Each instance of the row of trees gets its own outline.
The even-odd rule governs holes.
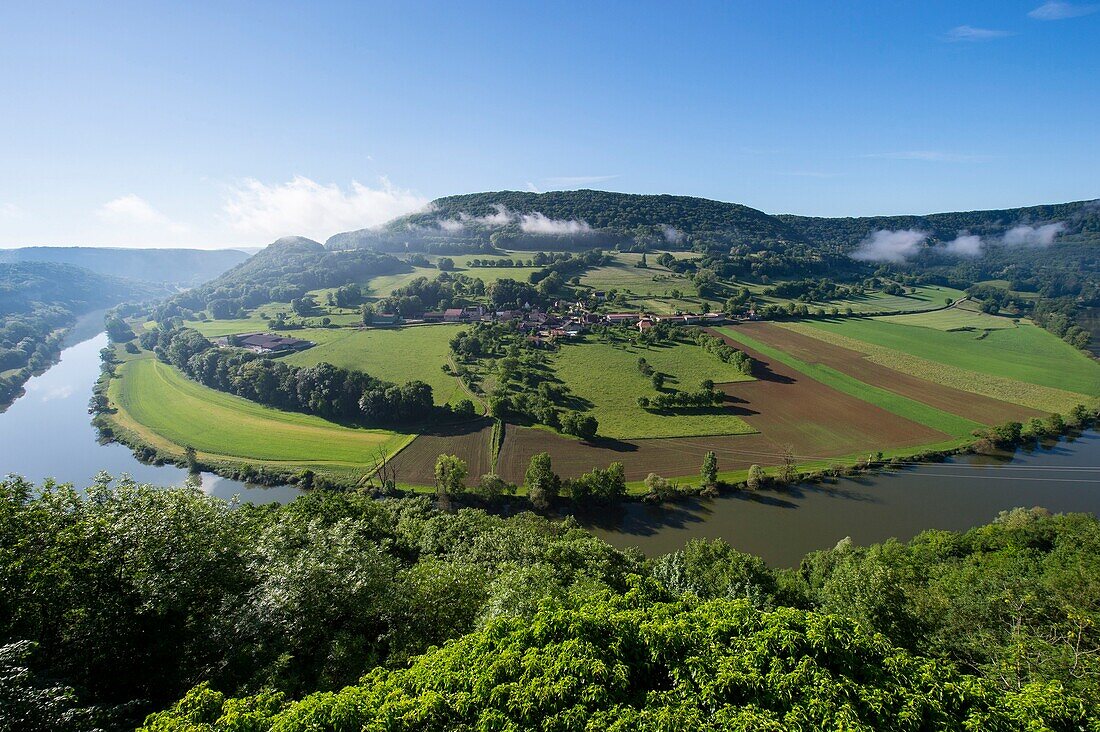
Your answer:
[[[685,409],[702,409],[721,404],[725,398],[724,393],[716,389],[713,381],[707,380],[702,383],[699,389],[692,391],[665,391],[651,397],[641,396],[637,399],[638,406],[646,410],[667,411]],[[653,376],[660,377],[660,373]]]
[[[582,504],[592,502],[610,503],[625,497],[627,488],[624,465],[618,462],[613,463],[606,469],[596,468],[575,478],[563,480],[553,471],[551,458],[546,452],[533,455],[525,474],[523,488],[534,506],[545,509],[550,506],[563,494]],[[438,457],[435,467],[437,497],[442,501],[469,493],[486,500],[491,500],[516,493],[518,486],[509,483],[495,473],[484,474],[475,484],[469,485],[468,464],[454,455],[443,454]]]
[[[721,361],[736,367],[741,374],[752,375],[754,360],[744,352],[731,346],[721,338],[708,334],[704,330],[696,328],[691,331],[689,335],[695,343],[716,357]]]
[[[143,347],[154,351],[158,357],[204,385],[274,407],[313,414],[329,419],[369,424],[395,425],[420,422],[435,413],[432,388],[424,382],[410,381],[401,386],[382,381],[363,372],[343,369],[324,362],[310,367],[297,367],[238,348],[217,348],[194,329],[156,330],[144,332],[140,340]]]

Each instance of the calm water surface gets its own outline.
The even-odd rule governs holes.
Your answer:
[[[116,477],[126,473],[138,481],[162,485],[183,485],[188,472],[180,467],[145,465],[138,461],[127,447],[116,443],[100,445],[87,408],[99,370],[99,351],[107,345],[107,336],[102,331],[102,312],[83,317],[70,335],[70,345],[63,350],[60,361],[42,375],[32,378],[25,386],[26,393],[0,416],[0,475],[14,473],[38,483],[49,477],[85,488],[99,471],[105,470]],[[291,486],[266,488],[247,484],[206,473],[201,475],[203,491],[227,499],[238,493],[243,500],[261,503],[292,500],[300,491]]]
[[[846,536],[861,545],[896,537],[905,541],[925,529],[962,530],[991,521],[1000,511],[1018,507],[1042,506],[1054,512],[1100,512],[1100,432],[1094,431],[1002,457],[959,456],[947,462],[816,485],[803,485],[780,491],[764,491],[657,507],[643,504],[628,504],[597,516],[577,517],[598,536],[619,547],[638,546],[650,557],[677,550],[692,538],[722,538],[740,550],[759,555],[774,566],[796,566],[804,553],[833,546]]]

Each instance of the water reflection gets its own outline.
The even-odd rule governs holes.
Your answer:
[[[100,445],[86,408],[99,372],[99,351],[108,344],[106,336],[102,331],[102,312],[81,318],[71,337],[72,344],[63,350],[60,362],[41,375],[27,381],[24,395],[0,416],[0,474],[15,473],[37,483],[49,478],[83,487],[89,485],[98,472],[105,470],[115,476],[127,473],[137,481],[163,485],[182,485],[187,478],[187,472],[179,467],[146,465],[138,461],[127,447],[117,444]],[[268,488],[250,485],[211,474],[201,474],[202,489],[209,494],[228,499],[237,493],[245,500],[257,503],[286,502],[300,493],[292,486]]]
[[[741,550],[759,555],[775,566],[795,566],[806,552],[830,547],[848,535],[858,544],[868,544],[894,537],[905,540],[926,529],[962,530],[991,521],[999,512],[1019,506],[1042,506],[1054,512],[1100,512],[1100,433],[1093,431],[1078,436],[998,455],[962,456],[940,463],[842,479],[830,483],[801,485],[778,491],[742,492],[712,500],[700,499],[664,506],[630,504],[590,513],[577,513],[578,520],[600,537],[620,547],[637,546],[651,556],[677,550],[691,538],[722,538]]]

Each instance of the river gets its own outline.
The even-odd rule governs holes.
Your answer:
[[[724,539],[739,550],[761,556],[772,566],[795,566],[806,552],[831,547],[847,536],[860,546],[896,537],[904,541],[927,529],[963,530],[992,521],[1000,511],[1021,507],[1041,506],[1053,512],[1089,512],[1100,515],[1100,432],[1094,431],[997,456],[958,456],[942,463],[922,465],[898,471],[885,471],[826,484],[799,485],[788,489],[738,493],[714,499],[699,499],[668,505],[627,504],[592,515],[577,515],[581,523],[614,546],[638,546],[650,557],[677,550],[689,539]]]
[[[32,378],[25,384],[25,394],[0,416],[0,475],[15,473],[37,483],[49,478],[62,482],[71,482],[79,488],[89,485],[96,474],[104,470],[116,477],[128,474],[138,481],[162,485],[183,485],[188,471],[172,465],[157,466],[140,463],[126,446],[116,443],[100,444],[87,407],[99,370],[99,351],[108,344],[102,328],[103,312],[83,316],[71,332],[58,362],[43,374]],[[201,476],[202,488],[208,494],[228,499],[235,495],[253,503],[285,502],[300,493],[294,486],[270,487],[253,486],[204,472]]]
[[[896,537],[905,540],[928,528],[960,530],[988,522],[1003,510],[1040,505],[1052,511],[1084,511],[1100,514],[1100,432],[1091,431],[1075,437],[997,457],[960,456],[947,462],[821,484],[658,506],[630,503],[577,516],[584,525],[617,547],[636,546],[652,556],[680,549],[691,538],[723,538],[740,550],[759,555],[774,566],[794,566],[806,552],[830,547],[847,535],[860,545]],[[181,467],[142,465],[125,445],[99,443],[86,408],[99,372],[99,352],[108,342],[89,315],[77,326],[57,365],[26,383],[26,393],[0,416],[0,474],[16,473],[38,483],[49,477],[83,487],[101,470],[158,485],[181,485],[188,475]],[[203,473],[202,489],[212,495],[261,503],[290,501],[301,492],[291,486],[264,488]]]

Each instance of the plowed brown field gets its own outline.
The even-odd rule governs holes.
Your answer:
[[[773,346],[805,362],[823,364],[849,375],[865,383],[882,388],[953,414],[986,424],[996,424],[1012,420],[1024,420],[1044,414],[1025,407],[931,382],[872,362],[859,352],[822,341],[769,323],[756,322],[738,325],[737,329],[749,336]]]
[[[489,472],[491,467],[490,445],[491,421],[486,419],[466,424],[446,427],[419,435],[390,462],[397,471],[397,481],[404,484],[428,486],[435,484],[434,467],[439,454],[454,454],[467,462],[470,484],[482,475]]]
[[[765,465],[780,463],[782,450],[788,446],[796,456],[826,458],[948,441],[949,436],[833,389],[741,345],[733,343],[757,360],[756,381],[722,385],[729,409],[752,425],[761,434],[721,437],[671,438],[583,443],[540,430],[508,426],[496,470],[509,481],[520,482],[531,455],[544,451],[550,454],[556,472],[567,477],[617,461],[624,463],[628,480],[638,480],[653,472],[666,476],[685,476],[697,474],[706,451],[716,452],[721,470],[744,469],[754,463]]]

